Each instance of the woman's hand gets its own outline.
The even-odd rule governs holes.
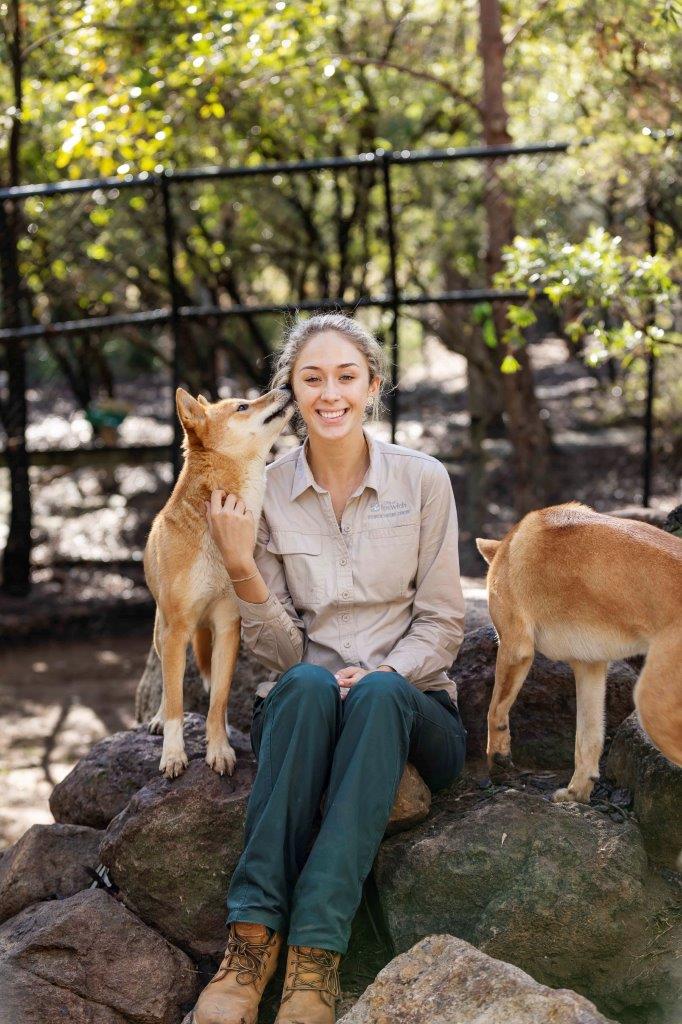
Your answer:
[[[393,671],[389,666],[383,665],[375,669],[365,669],[355,666],[345,666],[334,674],[339,684],[341,699],[344,701],[350,688],[358,682],[371,671]]]
[[[236,577],[247,574],[253,563],[253,555],[256,539],[256,527],[253,514],[237,495],[213,489],[210,502],[205,502],[207,522],[210,534],[219,549],[229,575]]]

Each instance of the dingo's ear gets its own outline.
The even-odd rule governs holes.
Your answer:
[[[197,400],[201,405],[206,406],[210,406],[210,402],[201,394],[197,394]]]
[[[476,538],[476,545],[479,552],[488,564],[491,563],[502,541],[482,538]]]
[[[179,418],[184,428],[188,429],[196,430],[199,425],[205,421],[205,414],[204,407],[185,390],[179,387],[176,391],[176,406]]]

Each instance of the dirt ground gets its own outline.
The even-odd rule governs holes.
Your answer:
[[[0,778],[2,785],[2,800],[0,804],[0,849],[13,844],[31,824],[53,822],[47,801],[52,789],[95,742],[109,734],[134,725],[134,693],[145,663],[150,641],[150,630],[126,635],[82,640],[49,640],[4,648],[0,654]]]

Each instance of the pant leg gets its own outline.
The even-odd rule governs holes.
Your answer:
[[[362,895],[362,887],[374,861],[389,818],[408,756],[429,786],[435,790],[450,784],[463,769],[466,734],[453,703],[448,700],[450,709],[431,696],[418,690],[398,673],[371,672],[351,688],[344,702],[341,732],[335,748],[320,829],[293,892],[288,942],[346,953],[353,920]]]
[[[326,669],[300,662],[283,674],[260,706],[252,735],[252,743],[258,766],[246,813],[244,850],[232,877],[226,902],[228,910],[227,922],[244,921],[263,924],[280,932],[286,932],[293,889],[309,850],[311,838],[322,795],[327,785],[332,757],[342,720],[342,705],[337,681]]]

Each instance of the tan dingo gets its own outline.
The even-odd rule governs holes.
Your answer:
[[[554,799],[588,802],[599,773],[599,760],[603,749],[606,673],[609,660],[647,653],[646,661],[633,694],[641,723],[655,745],[676,765],[682,764],[682,540],[648,524],[597,513],[585,505],[573,502],[528,513],[501,541],[477,539],[477,548],[490,566],[487,579],[489,611],[499,637],[494,688],[488,714],[488,764],[511,767],[509,713],[530,668],[536,649],[549,658],[569,662],[575,674],[577,707],[574,774],[567,788],[556,791]]]
[[[227,706],[240,637],[240,616],[227,570],[207,527],[205,505],[215,488],[240,496],[258,524],[262,508],[267,452],[293,413],[290,391],[277,389],[255,400],[227,399],[211,404],[201,396],[196,400],[180,387],[176,393],[176,408],[185,433],[183,448],[186,460],[170,497],[153,522],[144,554],[145,578],[157,604],[153,640],[162,665],[163,694],[159,710],[149,724],[149,731],[164,734],[160,769],[168,779],[180,775],[188,763],[183,740],[183,684],[187,644],[191,639],[198,666],[211,699],[206,724],[207,749],[206,761],[216,772],[232,774],[237,760],[227,735]]]

